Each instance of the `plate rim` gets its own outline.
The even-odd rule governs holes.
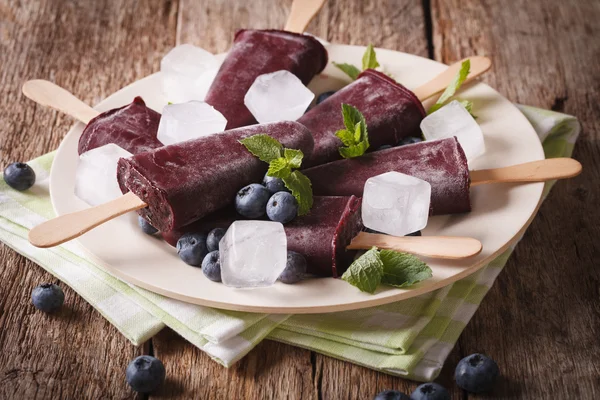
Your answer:
[[[347,311],[377,306],[407,299],[437,290],[469,276],[476,272],[496,258],[519,240],[534,219],[542,203],[543,183],[531,183],[527,185],[539,185],[537,203],[531,214],[515,235],[497,250],[493,253],[460,272],[430,284],[419,284],[409,289],[389,289],[399,291],[384,297],[365,298],[341,304],[303,307],[281,305],[277,307],[265,306],[242,305],[192,297],[161,288],[133,277],[112,266],[96,255],[78,239],[76,239],[80,249],[93,261],[112,275],[125,282],[137,285],[143,288],[170,298],[194,304],[226,310],[259,313],[284,314],[305,314]],[[155,79],[160,72],[155,72],[131,83],[111,94],[92,107],[100,111],[112,108],[103,106],[112,97],[134,85],[139,85],[142,81]],[[52,190],[54,180],[59,178],[56,168],[57,163],[53,162],[49,176],[49,191],[53,210],[58,216],[63,214],[57,209],[56,200],[57,192]],[[55,154],[55,158],[60,157],[65,150],[66,144],[77,132],[78,125],[84,124],[76,121],[62,140]],[[399,53],[410,58],[425,60],[444,66],[448,65],[427,58],[394,50],[377,48],[376,51]],[[367,46],[330,44],[326,47],[350,48],[364,50]],[[488,89],[496,92],[498,96],[504,97],[494,89],[485,83],[479,82],[478,85],[483,85]],[[537,149],[543,156],[543,148],[540,141]],[[529,127],[533,130],[531,123],[523,116]],[[226,53],[217,54],[222,58]],[[510,102],[512,106],[518,111],[517,107]]]

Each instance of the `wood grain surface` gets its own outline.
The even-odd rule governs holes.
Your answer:
[[[600,397],[600,268],[600,224],[600,144],[600,63],[600,2],[593,0],[564,1],[554,0],[378,0],[330,0],[307,30],[335,43],[366,44],[403,51],[449,63],[473,54],[492,56],[494,66],[484,80],[512,101],[571,113],[579,117],[584,129],[573,155],[585,165],[583,175],[555,186],[512,258],[456,345],[438,381],[450,389],[454,399],[537,399],[547,398],[592,399]],[[136,398],[123,380],[127,362],[140,353],[153,353],[166,363],[168,382],[153,398],[244,399],[369,399],[386,387],[411,392],[417,384],[288,345],[265,341],[231,369],[225,369],[171,331],[165,329],[145,346],[136,348],[65,284],[66,306],[57,316],[47,316],[34,310],[29,297],[33,286],[57,280],[4,245],[0,247],[0,399],[61,399]],[[161,57],[176,43],[193,43],[214,52],[227,51],[235,30],[241,27],[262,28],[284,26],[291,0],[193,0],[135,1],[121,0],[0,0],[0,157],[3,166],[12,161],[27,160],[55,149],[73,121],[60,113],[36,106],[19,93],[21,84],[29,78],[49,79],[65,87],[92,105],[127,84],[158,70]],[[475,351],[486,352],[498,362],[504,377],[492,395],[478,396],[463,394],[452,381],[453,369],[460,358]]]

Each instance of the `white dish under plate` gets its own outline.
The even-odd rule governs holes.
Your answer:
[[[483,251],[477,256],[462,261],[426,260],[433,270],[433,277],[409,289],[400,289],[383,286],[373,295],[362,292],[342,280],[329,278],[311,279],[292,285],[277,283],[272,287],[257,289],[235,289],[208,280],[199,268],[188,266],[179,259],[174,248],[159,239],[144,234],[137,225],[136,213],[130,213],[96,228],[78,239],[92,259],[112,274],[125,281],[169,297],[197,304],[231,310],[272,313],[321,313],[364,308],[410,298],[442,287],[473,273],[497,256],[518,239],[532,220],[540,201],[543,188],[543,183],[479,185],[471,189],[473,210],[470,214],[432,217],[423,235],[469,236],[482,241]],[[535,131],[525,118],[513,104],[487,85],[478,82],[460,91],[460,97],[474,102],[474,110],[485,136],[486,153],[469,164],[471,170],[505,166],[543,159],[543,150]],[[79,122],[72,127],[58,149],[50,177],[50,194],[56,214],[61,215],[87,208],[86,204],[74,196],[74,177],[78,157],[77,144],[84,125]],[[426,82],[447,67],[431,60],[395,51],[377,49],[378,60],[395,79],[412,89]],[[162,94],[159,74],[153,74],[118,91],[97,105],[96,109],[102,111],[121,106],[131,102],[135,96],[142,96],[150,107],[160,112],[167,101]],[[324,72],[313,80],[309,86],[316,94],[343,86],[349,80],[330,62]],[[364,46],[328,45],[330,61],[347,62],[360,65]]]

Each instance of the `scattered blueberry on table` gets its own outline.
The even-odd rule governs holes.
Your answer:
[[[156,358],[148,355],[142,355],[130,362],[126,370],[126,379],[128,383],[134,391],[142,393],[149,393],[155,390],[164,382],[166,374],[165,368],[162,362]]]
[[[226,230],[222,228],[215,228],[209,232],[206,243],[207,245],[207,250],[210,252],[214,251],[219,249],[219,243],[221,239],[222,239],[226,232]]]
[[[178,241],[176,247],[180,258],[189,265],[194,266],[200,266],[204,258],[208,252],[207,245],[207,236],[199,233],[185,233]]]
[[[410,397],[413,400],[450,400],[451,398],[449,392],[442,386],[433,382],[429,382],[431,383],[426,383],[419,386],[413,392]]]
[[[473,393],[481,393],[490,391],[493,387],[496,380],[500,373],[499,368],[495,361],[483,354],[476,353],[463,358],[458,364],[455,371],[455,379],[458,386],[467,391]]]
[[[205,276],[212,281],[217,282],[221,282],[221,274],[220,255],[218,250],[215,250],[208,253],[204,258],[202,262],[202,270]]]
[[[32,301],[35,307],[40,310],[47,313],[51,313],[60,309],[64,302],[64,294],[61,288],[57,284],[43,284],[34,288],[31,295]]]
[[[396,390],[385,390],[377,394],[373,400],[410,400],[410,397],[404,393],[401,392]]]
[[[263,180],[263,185],[268,189],[271,194],[274,194],[281,191],[288,191],[282,179],[265,175],[264,179]]]
[[[292,284],[297,282],[303,279],[306,273],[307,269],[307,263],[305,258],[302,254],[292,251],[287,251],[287,259],[286,266],[284,270],[279,277],[279,280],[283,283],[288,284]]]
[[[35,172],[28,164],[20,162],[12,163],[5,168],[3,176],[6,183],[12,188],[16,190],[23,191],[28,189],[34,185],[36,178]]]
[[[390,145],[383,145],[379,147],[378,150],[383,150],[388,149],[393,147]]]
[[[319,94],[316,100],[316,104],[320,104],[321,103],[333,95],[336,91],[329,91]]]
[[[413,144],[418,143],[423,141],[423,139],[419,137],[414,137],[410,136],[402,139],[398,144],[398,146]]]
[[[266,207],[266,211],[268,218],[272,221],[279,222],[283,224],[288,223],[296,217],[298,212],[298,202],[294,196],[287,192],[278,192],[271,196]]]
[[[153,235],[157,233],[159,231],[151,225],[148,221],[141,216],[138,216],[138,224],[143,232],[149,235]]]
[[[241,215],[247,218],[254,219],[259,218],[265,215],[267,202],[271,196],[271,194],[267,188],[259,184],[250,184],[239,191],[236,196],[235,201],[235,207],[237,212]]]

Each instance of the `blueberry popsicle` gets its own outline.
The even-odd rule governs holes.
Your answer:
[[[313,140],[309,130],[297,122],[286,121],[277,123],[258,125],[223,132],[137,154],[130,158],[119,160],[117,171],[119,186],[124,194],[131,191],[148,206],[138,211],[153,226],[162,231],[169,231],[193,222],[231,203],[239,189],[248,184],[261,181],[269,166],[253,155],[238,141],[243,138],[258,134],[266,134],[276,139],[287,148],[300,149],[305,155],[310,156],[313,146]]]
[[[104,112],[91,120],[83,131],[78,144],[78,151],[80,155],[85,152],[110,143],[115,144],[131,153],[137,154],[164,146],[157,138],[158,127],[161,115],[157,112],[147,107],[145,103],[141,97],[136,97],[133,102],[125,106]]]
[[[288,243],[288,249],[302,254],[307,258],[308,272],[320,276],[327,276],[340,277],[353,260],[356,252],[346,249],[350,242],[363,228],[360,211],[361,199],[354,196],[322,197],[316,196],[311,210],[307,215],[296,218],[291,222],[284,225]],[[164,239],[174,247],[182,235],[188,232],[206,233],[217,227],[226,228],[237,219],[241,219],[231,207],[219,211],[190,225],[171,231],[162,233]]]
[[[431,183],[431,193],[430,214],[437,215],[467,212],[471,210],[469,189],[470,185],[469,169],[465,155],[457,139],[454,137],[446,139],[403,146],[369,153],[357,158],[341,160],[307,169],[302,172],[311,180],[314,194],[324,196],[362,196],[365,183],[370,177],[391,171],[395,171],[416,177]]]
[[[313,134],[315,145],[312,158],[308,161],[307,166],[318,165],[337,160],[341,158],[337,148],[342,146],[340,139],[335,136],[335,132],[344,127],[341,109],[342,103],[351,105],[358,109],[364,116],[367,123],[370,146],[370,150],[375,150],[384,145],[395,145],[403,138],[409,136],[420,136],[420,123],[426,114],[420,101],[412,92],[383,73],[370,69],[360,74],[355,81],[338,91],[326,100],[303,115],[298,121],[310,129]]]
[[[309,83],[311,79],[325,68],[327,61],[327,52],[321,43],[311,36],[279,30],[241,30],[236,33],[233,45],[218,72],[205,98],[206,102],[214,107],[224,115],[228,122],[225,129],[231,129],[256,123],[256,121],[244,104],[244,96],[256,78],[260,75],[281,70],[288,70],[298,77],[305,85]]]

